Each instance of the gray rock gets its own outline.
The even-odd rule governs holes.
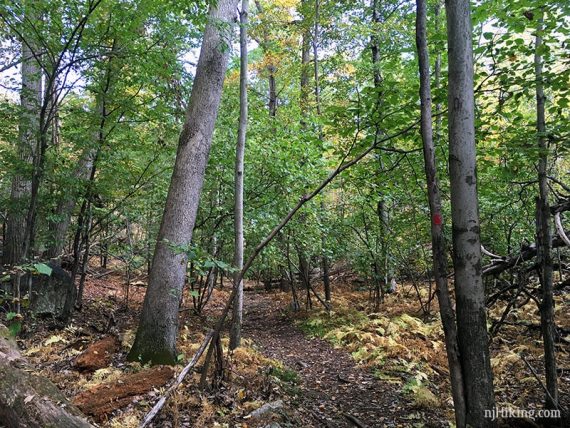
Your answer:
[[[54,264],[50,263],[52,271],[51,276],[41,275],[32,275],[32,292],[30,308],[35,315],[53,317],[63,321],[68,321],[72,313],[76,297],[76,291],[70,275],[60,267]]]

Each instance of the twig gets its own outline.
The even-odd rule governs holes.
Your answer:
[[[361,421],[359,419],[352,415],[347,413],[343,413],[343,416],[347,419],[354,425],[360,428],[367,428],[367,425],[366,425]]]
[[[539,377],[537,373],[527,360],[525,358],[521,353],[520,357],[529,369],[549,398],[555,405],[557,409],[562,410],[562,409],[559,403],[555,400],[553,398],[548,390],[542,381]]]
[[[139,426],[139,428],[146,428],[152,420],[156,417],[166,402],[166,401],[174,391],[182,382],[185,377],[196,364],[206,348],[213,336],[214,332],[212,329],[206,336],[200,347],[192,359],[179,375],[176,380],[159,400],[152,409],[148,412],[143,421]]]

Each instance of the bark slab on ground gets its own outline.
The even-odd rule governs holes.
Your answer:
[[[110,336],[108,336],[92,344],[81,354],[77,358],[75,362],[75,368],[81,371],[95,371],[109,366],[113,356],[119,347],[119,342],[117,338]]]
[[[97,420],[102,420],[104,416],[133,402],[137,396],[143,395],[152,389],[164,386],[172,377],[174,372],[170,367],[162,366],[155,366],[155,367],[136,373],[122,376],[120,379],[96,386],[79,394],[74,400],[74,404],[86,414],[93,416]]]

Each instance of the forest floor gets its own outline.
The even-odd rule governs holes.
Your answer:
[[[428,314],[422,312],[414,288],[406,283],[397,294],[388,295],[377,314],[369,309],[368,295],[361,283],[342,278],[334,283],[333,309],[330,313],[320,308],[295,312],[290,310],[290,293],[263,290],[252,283],[246,284],[243,346],[234,352],[226,362],[225,377],[216,388],[203,391],[198,390],[201,362],[171,398],[154,423],[153,427],[359,427],[448,427],[453,417],[445,352],[436,301],[432,303]],[[55,382],[71,400],[93,401],[90,396],[103,388],[128,389],[131,377],[144,375],[148,369],[126,361],[126,354],[132,343],[145,290],[143,280],[130,287],[128,309],[123,275],[112,273],[98,279],[90,278],[86,285],[83,311],[75,314],[71,323],[63,329],[51,320],[28,320],[19,343],[27,357],[40,373]],[[536,307],[528,303],[516,309],[493,340],[491,347],[497,406],[523,409],[540,408],[543,398],[540,382],[530,371],[520,355],[542,376],[542,354]],[[181,364],[173,369],[176,375],[196,351],[209,328],[213,326],[228,297],[228,287],[216,290],[202,315],[194,315],[189,294],[182,308],[178,346]],[[145,391],[135,390],[117,401],[120,406],[92,415],[92,421],[103,427],[114,428],[137,427],[143,417],[165,390],[167,384],[158,381]],[[111,358],[95,371],[78,370],[78,359],[92,345],[111,336],[116,342]],[[570,337],[566,334],[557,345],[560,374],[561,405],[570,406]],[[557,293],[557,323],[566,332],[570,330],[570,296],[566,293]],[[500,318],[506,302],[490,309],[490,321]],[[425,304],[428,294],[427,289],[420,292]],[[261,409],[269,410],[259,417],[255,412]],[[227,337],[221,342],[227,352]]]
[[[284,308],[282,299],[276,298],[277,293],[265,294],[251,292],[246,294],[244,305],[247,309],[244,319],[244,336],[252,339],[265,356],[284,362],[288,367],[299,374],[300,382],[298,394],[289,398],[291,404],[303,417],[304,427],[342,427],[365,426],[369,427],[430,426],[439,427],[448,425],[444,413],[439,409],[420,409],[391,382],[376,378],[371,371],[364,367],[359,367],[347,351],[333,347],[331,343],[319,338],[308,338],[294,323],[289,313]]]

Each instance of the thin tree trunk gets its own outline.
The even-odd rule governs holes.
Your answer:
[[[191,242],[206,165],[209,155],[214,127],[220,101],[229,55],[229,40],[223,35],[228,33],[226,29],[220,29],[220,23],[231,24],[234,20],[237,7],[237,0],[221,0],[210,11],[210,20],[205,31],[185,123],[180,137],[178,150],[165,208],[155,249],[149,282],[143,305],[140,322],[134,344],[128,356],[129,360],[147,362],[152,361],[153,364],[176,364],[176,340],[178,332],[178,312],[182,291],[186,276],[187,255],[177,250],[172,246],[186,246]]]
[[[311,289],[310,282],[310,262],[305,254],[304,250],[300,249],[298,250],[299,266],[299,272],[302,284],[306,291],[306,305],[307,309],[312,309],[312,302],[310,294]]]
[[[545,99],[543,83],[543,59],[540,50],[543,44],[542,36],[543,28],[543,8],[539,10],[538,24],[536,32],[535,51],[536,105],[539,157],[538,171],[539,189],[539,197],[537,201],[537,214],[536,223],[538,259],[540,266],[540,281],[542,289],[542,300],[540,309],[543,338],[546,385],[548,392],[546,396],[546,408],[553,409],[558,407],[558,392],[554,332],[555,327],[554,316],[553,285],[552,273],[553,269],[551,251],[551,236],[550,209],[548,200],[549,190],[547,177],[548,149],[546,135],[545,110]]]
[[[446,0],[447,17],[449,77],[448,102],[449,137],[450,150],[449,155],[451,191],[452,224],[458,339],[465,391],[466,413],[466,424],[475,427],[486,427],[496,425],[491,419],[484,417],[484,410],[494,409],[495,404],[486,323],[485,293],[481,269],[481,253],[477,187],[475,137],[474,120],[475,114],[473,75],[472,28],[469,0]]]
[[[90,147],[85,148],[78,162],[73,175],[75,180],[81,183],[89,179],[97,159],[99,151],[105,140],[104,130],[107,119],[107,98],[112,89],[114,76],[113,61],[119,49],[116,38],[112,44],[111,52],[107,60],[107,64],[100,91],[96,94],[97,102],[98,127],[93,134],[93,142]],[[72,215],[79,197],[84,195],[87,188],[91,186],[91,180],[79,194],[68,193],[64,192],[57,206],[55,214],[56,221],[51,222],[49,226],[52,242],[47,252],[47,258],[54,259],[58,264],[62,254],[70,224]]]
[[[296,282],[291,260],[290,245],[290,238],[288,235],[287,240],[287,258],[289,275],[291,283],[292,303],[292,309],[295,313],[300,310],[300,306],[298,297],[296,289]]]
[[[91,224],[92,218],[92,207],[89,202],[87,217],[88,216],[84,233],[85,233],[84,240],[84,250],[81,267],[81,272],[79,284],[77,294],[76,306],[80,309],[82,308],[82,303],[84,288],[89,261],[90,253],[90,247],[89,232]]]
[[[301,58],[300,92],[300,105],[302,116],[303,118],[308,111],[309,89],[309,82],[310,70],[309,66],[310,62],[310,32],[308,28],[302,33]],[[302,127],[306,127],[306,124],[303,119],[301,122]],[[307,0],[302,0],[303,8]]]
[[[421,117],[421,130],[429,204],[431,217],[431,232],[434,274],[440,311],[445,338],[448,362],[450,370],[451,385],[454,404],[456,424],[458,428],[465,428],[465,400],[457,337],[457,329],[447,281],[447,259],[445,237],[443,230],[443,219],[441,209],[441,200],[437,176],[437,171],[432,123],[432,108],[427,30],[427,9],[426,0],[416,0],[417,7],[416,30],[416,40],[419,64],[420,82]]]
[[[389,221],[389,216],[384,199],[384,195],[380,193],[377,208],[377,213],[380,226],[381,253],[383,269],[383,285],[377,300],[376,305],[384,299],[384,294],[388,287],[389,280],[392,276],[389,259],[390,258],[388,241]],[[377,29],[373,27],[373,33],[371,37],[371,47],[374,86],[377,92],[376,109],[379,112],[382,101],[381,87],[383,79],[380,70],[380,64],[379,41],[376,33]],[[380,0],[372,0],[372,21],[373,25],[381,23],[380,4]],[[380,123],[375,123],[375,141],[377,141],[382,133]],[[379,161],[380,173],[384,168],[381,151],[378,156]]]
[[[435,136],[434,146],[437,148],[441,140],[442,119],[441,110],[441,103],[437,102],[435,106],[436,117]],[[434,77],[436,90],[439,90],[441,85],[441,66],[442,58],[441,51],[438,46],[436,49],[436,54],[434,70]],[[436,0],[434,11],[435,29],[437,34],[439,35],[440,29],[440,22],[441,0]]]
[[[243,281],[238,278],[243,265],[244,251],[243,211],[244,185],[244,160],[248,114],[247,79],[248,68],[247,45],[248,7],[249,0],[242,0],[242,9],[240,13],[240,113],[237,148],[236,149],[235,182],[234,227],[235,238],[234,245],[234,266],[238,269],[234,274],[234,281],[237,285],[237,292],[233,308],[233,317],[230,332],[230,349],[234,349],[240,346],[241,340],[241,328],[243,313]]]
[[[314,87],[317,116],[321,117],[321,102],[319,76],[318,44],[319,40],[320,0],[315,0],[315,10],[314,33],[312,42],[313,46],[314,66],[314,71],[315,89]],[[329,309],[331,301],[331,292],[329,276],[329,262],[326,253],[326,237],[322,231],[321,241],[322,245],[322,273],[325,296],[326,308]],[[322,141],[324,137],[322,128],[319,124],[319,139]],[[324,214],[326,206],[323,200],[321,203],[321,210]]]
[[[31,39],[26,42],[22,41],[22,87],[20,97],[22,110],[19,125],[19,140],[17,148],[18,157],[22,165],[33,165],[36,154],[37,139],[40,131],[39,114],[42,98],[42,88],[41,81],[42,75],[39,64],[34,56],[37,52],[35,44]],[[27,222],[26,211],[31,198],[32,186],[32,180],[29,173],[18,171],[12,179],[10,201],[7,213],[6,232],[6,239],[4,240],[3,263],[9,265],[18,265],[25,259],[25,243]],[[35,17],[33,10],[26,9],[27,19],[32,21]],[[25,2],[27,7],[29,2]]]
[[[268,105],[269,113],[272,118],[276,117],[277,109],[277,93],[275,75],[275,66],[270,64],[267,68],[269,73],[268,79],[269,87],[269,101]]]

